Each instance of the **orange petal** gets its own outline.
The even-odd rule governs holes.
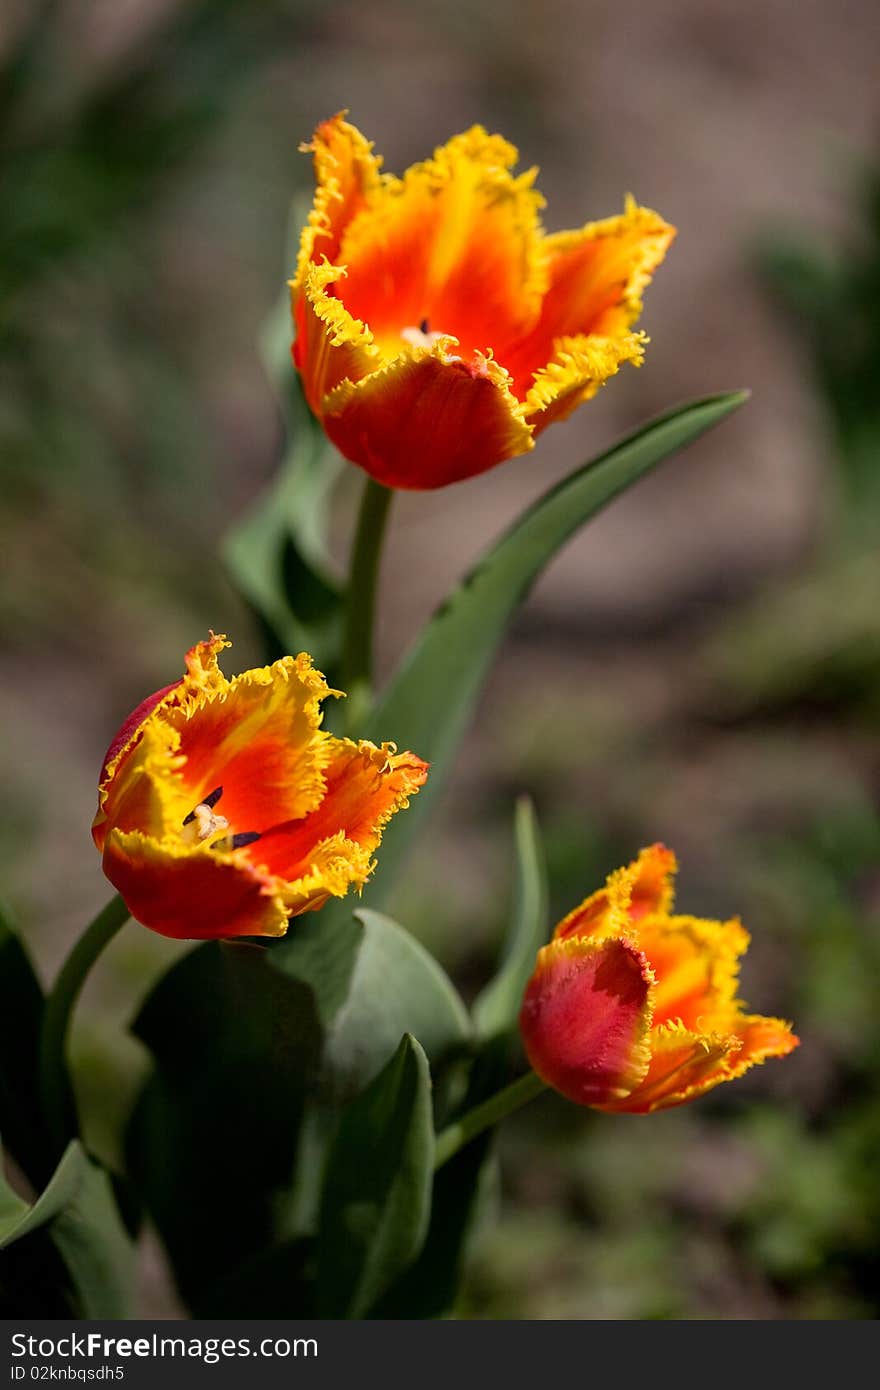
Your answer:
[[[556,357],[556,345],[560,339],[594,335],[610,339],[625,336],[642,311],[641,295],[664,256],[676,231],[657,214],[628,199],[624,214],[587,225],[579,230],[559,233],[546,238],[545,248],[549,258],[549,285],[538,322],[530,332],[514,343],[495,342],[497,355],[512,374],[516,395],[524,400],[532,385],[533,376]]]
[[[130,747],[148,717],[160,702],[181,686],[183,682],[182,678],[149,695],[132,712],[123,723],[111,742],[103,759],[99,782],[103,782],[107,775],[110,764],[115,763],[122,753]]]
[[[652,974],[643,953],[625,939],[613,938],[597,941],[574,938],[553,941],[539,952],[536,969],[526,989],[520,1016],[520,1028],[529,1062],[541,1078],[572,1101],[584,1105],[599,1105],[628,1095],[646,1073],[650,1058],[647,1037],[651,1022]]]
[[[742,1044],[741,1051],[737,1054],[735,1075],[739,1075],[753,1065],[761,1063],[769,1058],[786,1056],[799,1045],[800,1039],[793,1033],[791,1024],[784,1020],[758,1015],[740,1015],[733,1020],[733,1029]]]
[[[283,884],[282,897],[289,915],[294,916],[319,909],[332,897],[344,897],[351,888],[360,889],[367,881],[374,867],[371,851],[355,841],[347,838],[343,831],[319,842],[294,870],[296,878]],[[261,846],[257,844],[254,849],[255,860]]]
[[[640,367],[644,354],[644,335],[628,333],[614,338],[594,335],[560,339],[555,345],[553,359],[534,375],[533,382],[523,403],[525,417],[538,434],[550,425],[565,419],[580,405],[592,397],[626,362]]]
[[[721,922],[688,917],[660,915],[645,917],[639,925],[638,939],[650,962],[657,980],[654,1017],[657,1024],[670,1020],[679,1020],[688,1028],[698,1031],[714,1030],[722,1016],[726,1019],[735,1011],[738,980],[739,958],[748,948],[749,935],[738,919]]]
[[[296,327],[296,338],[293,348],[293,360],[301,375],[305,394],[310,407],[320,420],[323,415],[325,397],[344,381],[358,381],[381,366],[381,356],[369,329],[351,315],[334,292],[335,283],[346,273],[341,268],[325,263],[307,266],[302,278],[300,292],[293,291],[293,310]]]
[[[651,1031],[651,1062],[644,1080],[629,1096],[600,1106],[604,1110],[632,1113],[648,1113],[688,1102],[723,1082],[735,1079],[750,1067],[771,1057],[787,1055],[799,1043],[789,1024],[779,1020],[754,1016],[735,1019],[736,1032],[727,1033],[697,1034],[679,1023],[666,1023]]]
[[[343,111],[317,126],[312,143],[302,147],[305,152],[313,152],[316,187],[314,204],[302,236],[295,285],[299,287],[309,261],[336,260],[341,237],[348,224],[376,193],[381,185],[381,159],[372,153],[373,147],[355,126],[346,121]]]
[[[652,1031],[650,1038],[650,1064],[642,1082],[628,1095],[601,1105],[602,1110],[644,1113],[684,1103],[728,1078],[729,1058],[740,1050],[739,1040],[733,1035],[699,1035],[676,1023],[668,1023]]]
[[[180,939],[207,939],[243,936],[280,936],[286,931],[288,913],[275,884],[240,855],[226,854],[208,849],[174,849],[136,831],[127,833],[112,829],[108,835],[103,858],[104,873],[123,898],[136,921],[164,936]]]
[[[99,850],[103,849],[108,827],[112,823],[126,829],[138,827],[152,834],[161,834],[164,821],[161,798],[156,793],[155,781],[158,776],[171,776],[175,768],[176,740],[154,739],[148,749],[138,748],[153,716],[192,697],[194,691],[207,689],[223,678],[217,663],[217,654],[230,644],[225,636],[211,633],[210,637],[191,648],[185,656],[186,675],[148,697],[129,715],[114,737],[105,755],[99,779],[99,805],[92,829],[93,838]]]
[[[326,842],[344,840],[370,853],[380,843],[384,827],[395,813],[406,806],[410,797],[418,791],[427,777],[428,765],[412,753],[396,754],[391,744],[378,747],[368,742],[333,739],[333,756],[325,771],[326,790],[319,805],[303,818],[292,819],[269,830],[253,848],[253,854],[266,871],[293,884],[311,872],[317,854]]]
[[[432,350],[414,349],[355,384],[344,382],[323,401],[323,429],[342,453],[386,486],[402,489],[432,489],[473,476],[533,447],[533,436],[508,388],[506,374],[491,360],[468,364],[447,352],[448,342]]]
[[[320,802],[324,788],[324,769],[332,754],[331,736],[321,730],[320,701],[331,693],[321,673],[315,670],[307,653],[243,673],[228,681],[218,672],[222,685],[214,693],[199,696],[153,716],[169,727],[182,762],[179,775],[191,809],[215,788],[222,787],[222,812],[236,832],[261,832],[286,819],[303,816]]]
[[[98,848],[103,850],[109,830],[139,831],[157,840],[173,833],[179,837],[183,823],[194,803],[181,784],[178,775],[181,763],[178,751],[179,737],[158,719],[155,708],[140,727],[137,738],[126,748],[102,784],[99,795],[100,808],[92,828],[93,838]]]
[[[477,125],[436,150],[432,158],[409,169],[401,180],[387,180],[369,206],[347,225],[338,258],[348,268],[348,279],[340,292],[351,314],[367,323],[378,341],[391,356],[400,350],[402,330],[427,322],[433,332],[455,336],[466,359],[525,332],[536,320],[547,280],[539,213],[543,200],[533,187],[536,169],[516,177],[510,172],[518,157],[515,147]]]
[[[605,887],[590,896],[559,923],[554,932],[554,940],[578,936],[606,935],[613,931],[625,930],[630,924],[636,924],[648,914],[666,913],[673,903],[673,878],[678,866],[674,853],[660,842],[641,850],[635,861],[609,875]]]

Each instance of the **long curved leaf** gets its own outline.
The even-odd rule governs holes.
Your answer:
[[[482,559],[444,603],[413,646],[401,668],[369,718],[364,735],[377,741],[393,737],[399,746],[412,749],[432,764],[428,782],[405,815],[397,817],[386,833],[381,850],[381,872],[365,897],[372,907],[380,904],[396,877],[396,871],[420,823],[440,789],[505,630],[539,574],[567,540],[609,502],[660,462],[704,433],[745,401],[748,393],[741,391],[701,399],[660,417],[566,478],[530,507]]]
[[[512,919],[501,963],[497,973],[473,1003],[472,1014],[480,1040],[489,1040],[504,1035],[515,1026],[523,992],[534,967],[537,952],[546,940],[548,901],[545,861],[533,804],[529,798],[523,797],[518,800],[515,814],[516,874]]]
[[[132,1289],[134,1248],[125,1231],[116,1206],[108,1173],[91,1160],[77,1141],[71,1141],[47,1187],[31,1207],[6,1190],[0,1200],[0,1247],[5,1248],[31,1235],[44,1227],[68,1269],[84,1318],[124,1318],[129,1314]]]
[[[417,1040],[407,1033],[380,1075],[346,1110],[328,1159],[317,1245],[317,1305],[319,1317],[364,1317],[386,1289],[417,1256],[428,1229],[433,1174],[434,1140],[431,1101],[431,1081],[427,1058]]]

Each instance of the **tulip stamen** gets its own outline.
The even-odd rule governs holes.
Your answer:
[[[260,832],[250,831],[252,832],[241,832],[234,834],[231,838],[230,848],[234,850],[242,848],[259,840],[262,837]]]
[[[214,812],[212,808],[205,803],[199,803],[185,820],[184,825],[183,836],[186,843],[200,843],[210,838],[219,832],[227,830],[229,826],[227,818]]]
[[[204,841],[220,831],[228,829],[229,822],[226,817],[215,813],[214,808],[224,794],[222,784],[213,790],[183,819],[184,838],[187,843],[195,843]]]
[[[185,826],[197,818],[197,811],[201,808],[206,808],[210,810],[218,803],[224,793],[222,785],[217,787],[204,798],[194,810],[189,813],[184,819],[183,823]]]
[[[217,840],[209,846],[213,850],[228,852],[243,848],[261,839],[261,832],[237,832]]]
[[[418,326],[407,326],[402,329],[400,336],[407,344],[413,347],[431,348],[440,340],[449,335],[440,332],[431,330],[428,317],[423,317]]]

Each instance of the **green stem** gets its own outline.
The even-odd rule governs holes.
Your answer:
[[[345,639],[343,657],[343,685],[348,697],[349,727],[356,728],[369,701],[371,693],[375,604],[382,544],[393,492],[368,477],[362,498],[352,553],[347,599]]]
[[[131,915],[121,896],[115,895],[94,919],[79,939],[62,967],[52,991],[47,998],[41,1027],[39,1069],[41,1095],[45,1117],[53,1140],[61,1150],[78,1129],[76,1111],[65,1059],[66,1042],[72,1013],[87,976],[96,960]]]
[[[533,1071],[529,1071],[505,1088],[452,1123],[437,1136],[435,1150],[435,1170],[439,1169],[462,1148],[481,1133],[536,1097],[546,1088],[546,1083]]]

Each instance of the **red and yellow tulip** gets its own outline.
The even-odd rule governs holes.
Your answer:
[[[544,201],[534,187],[536,169],[513,175],[518,153],[506,140],[475,125],[398,178],[384,174],[370,142],[340,114],[319,125],[312,143],[317,188],[291,288],[296,334],[293,354],[311,408],[338,449],[381,483],[394,488],[431,489],[471,477],[532,448],[538,433],[591,397],[624,363],[641,364],[646,339],[632,328],[642,311],[641,297],[675,232],[658,214],[629,200],[622,214],[572,230],[545,236],[538,216]]]
[[[337,738],[321,728],[323,697],[335,695],[305,653],[227,679],[218,666],[218,653],[230,643],[214,634],[188,651],[184,677],[147,698],[127,719],[108,748],[99,782],[99,806],[92,830],[106,873],[137,921],[163,935],[184,939],[283,935],[290,917],[315,909],[367,881],[385,824],[424,783],[428,766],[412,753],[398,754],[394,746]]]
[[[675,856],[659,843],[643,851],[634,863],[610,876],[605,888],[589,897],[557,926],[552,941],[539,952],[536,968],[524,996],[519,1023],[530,1064],[543,1080],[574,1102],[608,1111],[644,1113],[684,1103],[770,1057],[787,1055],[799,1042],[786,1021],[749,1014],[736,996],[738,963],[750,940],[738,919],[722,922],[672,914]]]

